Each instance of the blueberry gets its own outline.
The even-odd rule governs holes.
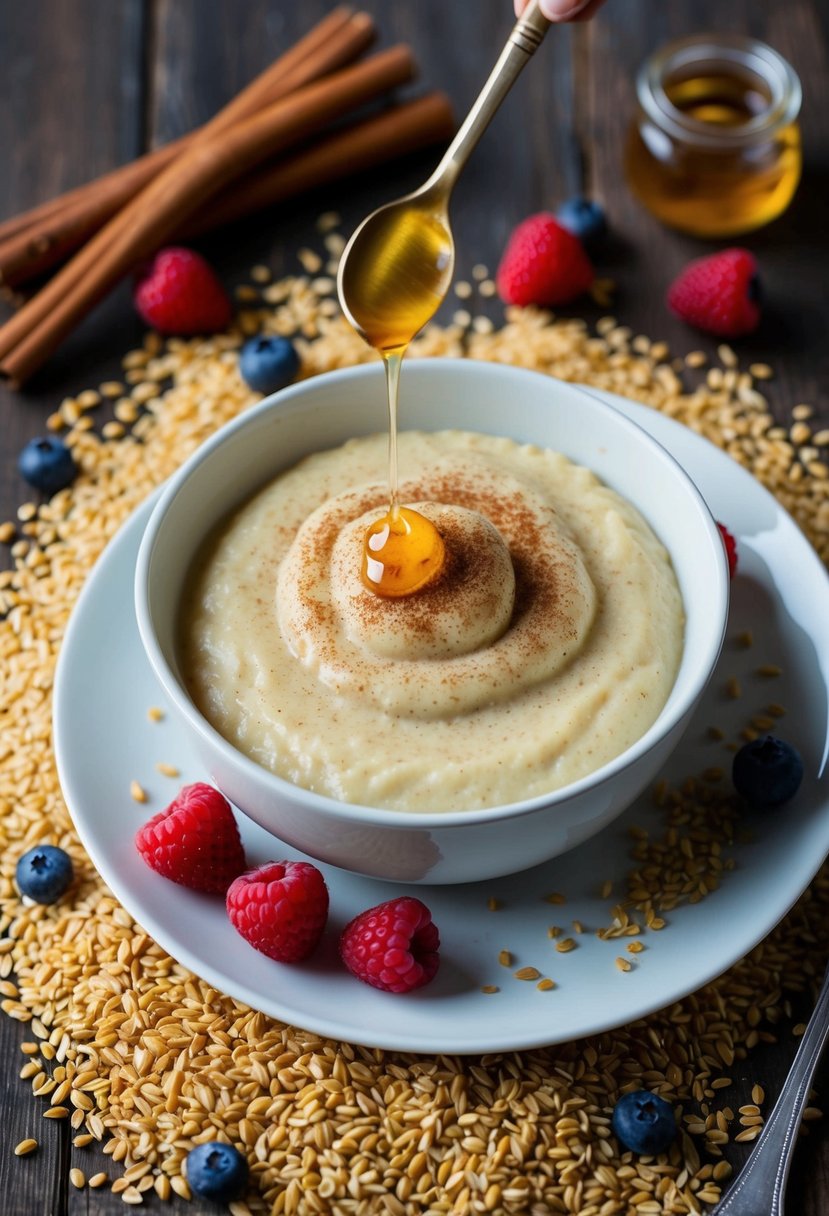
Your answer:
[[[222,1203],[228,1203],[240,1197],[246,1186],[248,1175],[248,1164],[246,1158],[235,1147],[218,1141],[199,1144],[187,1154],[187,1180],[192,1191],[200,1197]]]
[[[18,460],[18,469],[22,477],[36,489],[46,494],[54,494],[71,484],[77,474],[77,467],[70,449],[58,438],[49,436],[36,438],[28,442],[21,451]]]
[[[21,894],[29,897],[39,904],[52,904],[60,898],[73,880],[73,868],[71,859],[65,851],[58,847],[50,845],[40,845],[29,850],[18,860],[16,868],[16,881]]]
[[[556,217],[561,224],[577,237],[587,249],[593,248],[600,244],[607,231],[607,224],[605,214],[602,208],[597,202],[577,196],[568,200],[556,211]]]
[[[732,765],[732,779],[735,790],[754,807],[776,806],[792,798],[800,786],[804,772],[803,762],[798,752],[789,744],[771,735],[765,735],[741,747],[734,757]]]
[[[672,1107],[666,1100],[646,1090],[640,1090],[624,1094],[616,1104],[612,1117],[612,1130],[624,1147],[638,1154],[657,1155],[666,1151],[676,1135],[676,1123]]]
[[[293,381],[299,368],[299,358],[291,341],[284,337],[263,335],[249,340],[242,348],[239,357],[239,370],[246,383],[257,392],[268,394],[275,392],[285,387]]]

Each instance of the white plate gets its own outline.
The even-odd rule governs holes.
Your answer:
[[[279,1019],[325,1035],[370,1046],[434,1053],[523,1049],[567,1040],[622,1025],[675,1001],[718,975],[748,952],[786,913],[829,852],[829,802],[821,782],[827,759],[827,687],[829,680],[829,583],[826,572],[795,524],[758,482],[712,445],[683,426],[641,405],[600,393],[650,432],[674,454],[692,476],[714,512],[737,536],[740,556],[726,646],[705,700],[664,774],[673,781],[731,761],[729,753],[705,734],[712,722],[733,735],[771,700],[788,707],[776,731],[801,749],[807,773],[800,793],[785,809],[752,818],[752,841],[733,848],[738,866],[706,900],[671,912],[667,929],[642,935],[647,947],[626,974],[614,966],[627,941],[602,941],[589,931],[609,922],[610,899],[599,898],[602,882],[613,878],[616,895],[624,890],[632,824],[659,828],[659,814],[645,798],[596,838],[570,853],[529,872],[484,884],[411,889],[429,905],[442,936],[442,963],[437,979],[427,988],[403,997],[376,992],[349,975],[337,960],[337,932],[358,912],[406,889],[326,868],[332,911],[323,943],[310,961],[297,966],[278,965],[255,951],[230,927],[222,901],[189,892],[150,872],[133,846],[137,826],[168,803],[181,783],[204,779],[174,719],[152,723],[146,713],[162,696],[141,648],[133,613],[133,576],[136,554],[150,505],[140,508],[114,539],[87,581],[67,631],[58,666],[54,706],[55,749],[62,787],[81,840],[104,879],[129,912],[171,955],[225,993]],[[241,828],[249,864],[299,855],[240,815]],[[558,985],[549,992],[515,979],[497,960],[502,949],[511,951],[515,968],[532,965]],[[573,952],[557,953],[546,929],[554,922],[570,932],[574,918],[586,928]],[[129,797],[133,778],[145,786],[150,799],[143,807]],[[742,682],[743,697],[729,700],[723,686],[732,674]],[[756,673],[762,663],[779,664],[783,676],[765,680]],[[158,762],[174,764],[182,775],[172,781],[155,770]],[[551,906],[542,896],[556,890],[567,896],[564,906]],[[737,644],[737,635],[750,627],[755,639],[751,649]],[[502,901],[500,911],[487,910],[490,896]],[[501,991],[485,996],[480,987],[492,984]]]

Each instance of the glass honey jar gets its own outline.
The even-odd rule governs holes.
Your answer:
[[[802,161],[798,115],[802,97],[799,79],[785,59],[763,42],[737,35],[712,35],[682,39],[666,45],[645,62],[636,79],[638,111],[629,131],[625,151],[625,173],[632,191],[655,216],[669,226],[700,237],[728,237],[761,227],[781,214],[792,199],[800,178]]]

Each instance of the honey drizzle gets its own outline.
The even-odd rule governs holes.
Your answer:
[[[445,565],[446,555],[443,539],[431,521],[412,509],[400,506],[397,441],[399,390],[402,362],[411,340],[437,311],[451,276],[452,259],[451,240],[442,217],[426,207],[415,204],[389,214],[360,250],[360,272],[349,274],[345,287],[354,318],[367,342],[380,354],[384,362],[388,404],[389,436],[389,506],[386,515],[368,527],[364,539],[361,579],[365,588],[382,597],[400,597],[413,594],[438,577]]]
[[[389,467],[389,505],[387,513],[368,527],[364,537],[361,580],[368,589],[383,597],[397,598],[413,594],[432,581],[444,567],[446,554],[443,539],[433,524],[420,513],[400,506],[399,495],[397,443],[399,387],[401,367],[406,347],[381,352],[385,366],[388,403],[389,433],[388,461]]]
[[[388,404],[389,432],[388,458],[389,474],[389,499],[388,518],[391,524],[397,523],[400,514],[398,470],[398,447],[397,442],[399,389],[400,375],[403,357],[407,347],[392,351],[382,352],[385,369]]]

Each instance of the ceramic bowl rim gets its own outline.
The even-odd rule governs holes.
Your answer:
[[[697,702],[713,672],[723,644],[727,624],[729,593],[727,558],[713,516],[695,484],[665,447],[613,406],[582,387],[530,369],[466,358],[431,357],[412,361],[408,376],[461,374],[466,366],[508,379],[528,377],[550,381],[561,391],[589,399],[594,409],[614,415],[614,422],[631,431],[644,446],[669,465],[693,500],[705,532],[718,541],[722,559],[711,568],[711,582],[705,589],[708,615],[721,626],[710,633],[707,648],[678,703],[671,706],[677,681],[654,722],[634,743],[598,769],[562,787],[528,799],[463,811],[403,811],[347,802],[303,788],[265,768],[236,748],[210,724],[188,696],[157,638],[150,605],[150,573],[157,540],[173,501],[196,470],[239,432],[257,424],[266,415],[334,381],[381,375],[382,367],[374,361],[311,376],[261,400],[223,425],[191,454],[161,488],[141,540],[135,574],[135,610],[142,644],[161,686],[187,724],[226,761],[259,786],[272,786],[274,795],[297,803],[309,811],[361,825],[390,828],[458,828],[523,818],[539,811],[552,811],[617,779],[673,733]]]

